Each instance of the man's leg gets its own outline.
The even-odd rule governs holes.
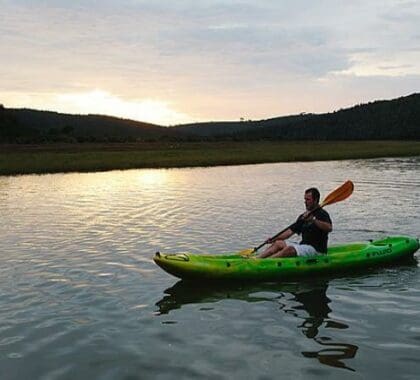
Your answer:
[[[256,257],[258,258],[262,258],[273,257],[273,255],[281,251],[286,247],[287,247],[286,243],[282,240],[277,240],[268,248],[263,252]]]
[[[285,246],[284,248],[271,256],[272,258],[281,257],[293,257],[297,256],[297,252],[296,249],[292,246]]]

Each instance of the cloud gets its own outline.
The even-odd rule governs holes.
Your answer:
[[[64,1],[26,1],[2,1],[0,9],[0,81],[4,93],[11,93],[48,94],[90,93],[99,88],[116,97],[131,102],[152,99],[171,105],[172,110],[191,119],[240,118],[244,110],[255,109],[249,117],[307,110],[322,100],[313,101],[309,99],[333,98],[342,99],[343,86],[358,82],[359,77],[371,78],[366,84],[382,83],[384,96],[397,90],[407,91],[406,77],[416,78],[420,73],[419,46],[420,4],[415,1],[381,0],[344,2],[329,0],[318,2],[306,0],[265,1],[213,0],[148,1],[144,0]],[[330,99],[329,108],[340,107],[338,101]],[[390,81],[378,80],[388,76]],[[327,82],[329,94],[324,93]],[[359,91],[369,93],[369,88]]]

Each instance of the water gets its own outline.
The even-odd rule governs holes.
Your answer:
[[[355,192],[348,200],[328,207],[335,226],[330,238],[331,243],[379,238],[392,234],[420,235],[420,158],[406,158],[307,163],[295,163],[190,169],[113,171],[104,173],[66,174],[0,177],[0,367],[0,379],[167,379],[178,378],[267,379],[277,377],[304,379],[363,379],[380,377],[417,380],[420,370],[420,274],[418,263],[357,274],[286,283],[240,284],[226,286],[188,285],[161,271],[151,260],[155,251],[178,252],[182,251],[219,253],[253,247],[291,223],[303,208],[303,190],[314,185],[325,195],[350,178],[355,184]]]

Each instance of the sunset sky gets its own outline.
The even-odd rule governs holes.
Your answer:
[[[326,112],[378,99],[390,99],[420,91],[420,1],[400,0],[318,0],[236,1],[205,0],[153,1],[131,0],[63,1],[0,0],[0,103],[7,107],[23,107],[71,113],[99,113],[166,125],[188,122],[218,120],[260,119],[305,112]]]

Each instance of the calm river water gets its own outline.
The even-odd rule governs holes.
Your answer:
[[[155,251],[178,252],[182,251],[219,253],[253,247],[292,222],[303,209],[303,190],[314,185],[320,188],[322,197],[350,178],[355,184],[355,192],[348,200],[328,207],[335,227],[330,239],[332,243],[373,239],[392,234],[420,235],[420,158],[406,158],[304,163],[290,163],[191,169],[114,171],[105,173],[34,175],[0,178],[0,379],[243,379],[291,378],[296,379],[418,379],[420,371],[420,272],[418,263],[351,275],[314,279],[298,282],[219,286],[188,285],[163,272],[151,261]]]

